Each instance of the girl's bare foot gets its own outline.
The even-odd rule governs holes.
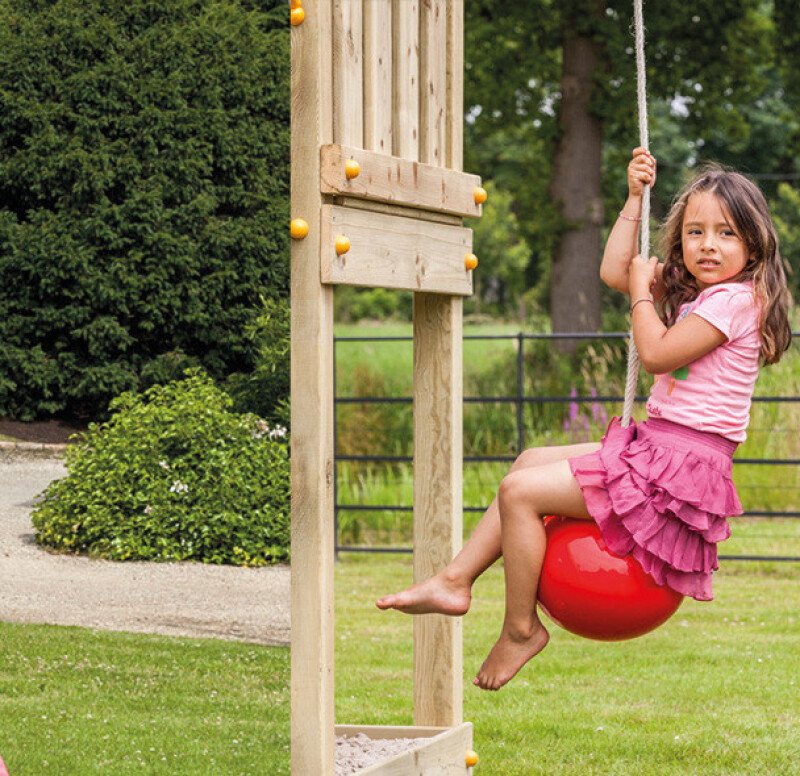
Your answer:
[[[470,585],[463,581],[450,578],[441,573],[398,593],[382,597],[375,603],[379,609],[393,608],[405,613],[414,614],[439,613],[458,617],[468,611],[471,599]]]
[[[545,648],[549,640],[549,633],[537,618],[532,628],[521,631],[504,624],[500,637],[481,667],[473,683],[483,689],[496,690],[511,680],[527,662]]]

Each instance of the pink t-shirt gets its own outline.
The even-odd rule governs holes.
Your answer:
[[[718,434],[738,443],[745,442],[752,396],[759,369],[760,335],[758,327],[759,313],[751,282],[714,285],[702,291],[695,300],[681,306],[678,321],[690,313],[699,315],[718,329],[727,337],[727,341],[699,359],[670,373],[656,376],[646,407],[648,417],[661,418],[699,430]]]

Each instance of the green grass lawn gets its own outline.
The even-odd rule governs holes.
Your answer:
[[[464,619],[464,717],[475,725],[475,747],[481,759],[475,776],[593,775],[702,776],[791,776],[800,760],[800,660],[796,655],[800,626],[800,571],[797,565],[728,563],[716,574],[714,603],[685,602],[671,621],[653,633],[634,641],[611,644],[581,640],[553,626],[550,646],[499,693],[486,693],[472,686],[471,679],[499,633],[503,601],[502,567],[497,564],[476,583],[471,611]],[[284,776],[289,773],[289,650],[223,641],[112,633],[78,628],[0,624],[0,699],[0,749],[12,776],[111,774],[235,774]],[[343,555],[336,567],[336,721],[355,724],[410,724],[412,720],[412,617],[378,610],[372,604],[377,596],[410,583],[411,558]]]
[[[12,776],[163,774],[167,776],[289,774],[289,650],[211,639],[191,639],[109,632],[71,627],[0,624],[0,752]]]
[[[714,603],[685,601],[672,620],[660,629],[637,640],[613,644],[585,641],[553,626],[550,646],[499,693],[485,693],[470,682],[500,630],[503,602],[502,569],[496,565],[475,585],[472,609],[464,619],[464,717],[475,725],[475,748],[482,760],[474,773],[496,776],[644,774],[648,776],[795,774],[800,753],[800,704],[796,703],[800,677],[797,644],[800,633],[800,575],[797,565],[755,567],[731,562],[716,576]],[[337,721],[361,724],[410,724],[412,720],[412,618],[372,608],[376,595],[406,586],[411,578],[410,559],[345,556],[337,568]]]

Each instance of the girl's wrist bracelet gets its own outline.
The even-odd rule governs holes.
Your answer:
[[[641,302],[649,302],[653,303],[655,308],[655,304],[652,294],[648,297],[640,298],[634,301],[631,306],[631,315],[635,307]]]
[[[624,215],[621,210],[619,213],[619,217],[630,221],[639,222],[641,221],[641,217],[633,217],[625,215]]]

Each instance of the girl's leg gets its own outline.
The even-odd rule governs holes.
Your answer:
[[[467,543],[452,561],[438,574],[399,593],[378,599],[377,606],[382,609],[394,608],[410,614],[437,613],[460,616],[468,611],[471,599],[470,591],[475,579],[501,556],[501,521],[497,498],[495,498],[484,514]],[[510,473],[543,465],[590,453],[600,449],[600,443],[587,443],[579,445],[531,448],[523,452],[511,467]]]
[[[500,637],[479,671],[474,683],[484,689],[497,689],[511,679],[523,665],[546,646],[549,637],[536,612],[537,590],[546,547],[546,536],[541,518],[549,513],[585,519],[590,518],[580,489],[566,460],[554,463],[510,473],[502,482],[498,494],[506,591],[506,610]]]

